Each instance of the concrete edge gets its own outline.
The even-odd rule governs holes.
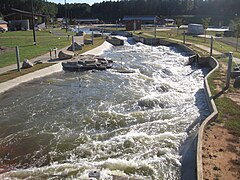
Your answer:
[[[61,63],[57,63],[57,64],[41,69],[16,78],[2,83],[0,83],[0,94],[5,92],[12,88],[16,87],[17,86],[22,83],[32,80],[36,78],[40,78],[54,73],[62,71],[62,67]]]
[[[209,61],[209,65],[213,68],[204,79],[204,86],[207,100],[209,108],[211,112],[211,114],[204,120],[199,128],[198,132],[197,143],[197,180],[203,180],[203,173],[202,154],[202,144],[203,134],[205,129],[207,125],[214,121],[217,117],[218,115],[218,111],[214,101],[212,97],[211,91],[208,83],[208,79],[211,74],[217,69],[219,68],[219,64],[217,60],[213,57],[209,57],[211,58]]]

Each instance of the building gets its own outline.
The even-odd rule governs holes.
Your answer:
[[[0,20],[0,31],[8,31],[8,22],[4,21],[5,20]]]
[[[6,15],[3,16],[5,20],[7,20],[9,23],[9,30],[29,30],[30,28],[30,21],[32,18],[32,13],[27,11],[20,10],[18,9],[12,8],[10,9],[14,12],[13,13]],[[42,22],[39,24],[41,24],[45,23],[46,19],[47,16],[45,15],[38,14],[34,14],[34,21],[36,22],[36,19],[38,22]],[[36,26],[36,28],[38,23],[33,23],[35,24],[33,25]]]
[[[158,24],[160,22],[160,18],[156,16],[126,16],[122,19],[123,21],[126,26],[126,30],[129,31],[139,30],[141,29],[141,25],[144,24]]]
[[[202,24],[188,24],[188,34],[197,35],[205,34],[204,33],[204,29]]]
[[[100,22],[101,21],[97,18],[93,19],[77,19],[74,21],[78,24],[96,24]]]

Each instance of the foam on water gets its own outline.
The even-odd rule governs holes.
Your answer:
[[[130,68],[136,73],[122,74],[112,70],[92,72],[73,73],[63,72],[22,85],[0,96],[0,167],[9,172],[0,174],[0,178],[52,178],[87,179],[89,172],[95,170],[100,172],[102,179],[112,179],[112,175],[130,177],[140,179],[180,179],[181,157],[179,152],[180,148],[190,133],[196,131],[200,122],[209,114],[203,88],[204,71],[197,67],[185,66],[188,58],[176,49],[162,46],[152,47],[139,43],[135,43],[130,39],[124,38],[126,44],[121,47],[114,47],[104,52],[104,55],[111,58],[115,61],[114,68]]]

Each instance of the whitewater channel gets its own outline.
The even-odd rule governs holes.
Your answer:
[[[125,45],[112,48],[103,52],[102,56],[110,58],[114,61],[114,68],[124,68],[134,70],[136,73],[122,74],[112,69],[106,71],[70,72],[64,72],[56,73],[50,76],[25,83],[5,93],[0,96],[0,170],[5,173],[0,174],[0,179],[8,178],[25,179],[23,178],[38,179],[87,179],[90,171],[95,170],[100,173],[100,179],[105,180],[111,179],[115,175],[147,180],[172,180],[181,178],[181,156],[180,149],[189,135],[197,130],[201,122],[210,114],[205,97],[203,79],[209,69],[200,68],[196,65],[187,65],[188,59],[187,55],[173,47],[158,46],[154,47],[134,42],[130,39],[125,39]]]

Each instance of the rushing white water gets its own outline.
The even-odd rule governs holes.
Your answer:
[[[60,73],[22,85],[0,96],[0,170],[7,172],[0,174],[0,178],[6,178],[79,179],[87,179],[90,171],[95,170],[100,172],[100,179],[112,179],[113,175],[117,175],[139,179],[180,179],[181,158],[179,150],[189,134],[197,129],[199,124],[209,113],[203,88],[203,70],[186,65],[188,58],[173,48],[161,46],[155,47],[148,46],[125,39],[125,45],[121,47],[116,47],[104,52],[104,56],[111,57],[116,63],[113,67],[132,69],[136,73],[126,74],[121,74],[112,69],[107,71],[73,73],[65,72]]]

